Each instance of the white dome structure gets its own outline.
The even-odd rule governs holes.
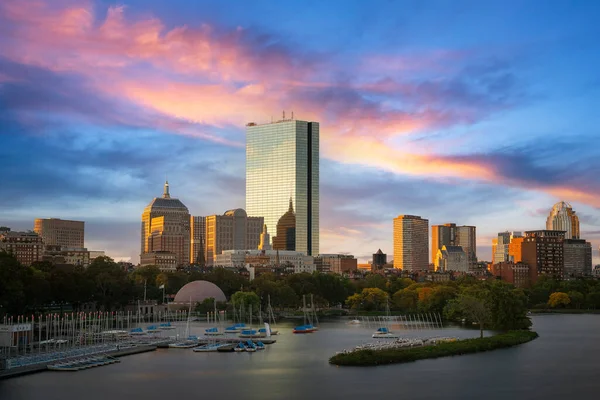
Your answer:
[[[193,308],[196,303],[200,303],[209,298],[213,298],[217,301],[223,302],[227,301],[225,294],[217,285],[209,281],[197,280],[184,285],[177,293],[173,303],[169,304],[175,308],[184,308],[188,307],[191,301]]]

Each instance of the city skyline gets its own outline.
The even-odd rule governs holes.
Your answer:
[[[365,261],[379,248],[392,256],[392,219],[399,214],[421,215],[435,225],[453,221],[477,227],[478,258],[491,261],[491,240],[498,232],[542,230],[552,205],[563,200],[573,205],[580,219],[581,237],[593,243],[595,264],[599,264],[600,224],[597,150],[593,146],[597,123],[592,104],[598,90],[599,45],[592,39],[597,28],[591,18],[598,5],[590,4],[574,9],[532,2],[519,8],[475,3],[460,16],[441,4],[435,11],[401,3],[379,7],[345,2],[343,19],[334,4],[319,4],[282,19],[284,11],[258,3],[254,15],[206,2],[162,4],[133,0],[118,8],[105,2],[1,2],[0,7],[0,38],[0,103],[1,157],[8,162],[3,174],[1,222],[17,230],[32,229],[35,217],[86,221],[86,248],[105,249],[111,257],[136,261],[139,250],[139,216],[149,199],[159,196],[165,173],[192,215],[212,215],[225,209],[244,208],[244,164],[245,122],[278,119],[284,109],[301,119],[321,122],[320,253],[349,252]],[[373,12],[387,16],[385,25],[377,18],[362,21],[361,16]],[[354,34],[359,21],[362,34]],[[267,227],[273,238],[276,227]]]

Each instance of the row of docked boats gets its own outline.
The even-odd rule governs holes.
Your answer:
[[[48,370],[57,371],[77,371],[101,366],[108,365],[121,362],[118,359],[106,356],[98,356],[94,357],[88,357],[80,359],[65,361],[49,365],[47,367]]]
[[[254,352],[265,349],[265,344],[260,341],[255,342],[251,340],[244,341],[246,342],[241,341],[237,343],[211,343],[200,346],[194,347],[192,350],[196,352]]]

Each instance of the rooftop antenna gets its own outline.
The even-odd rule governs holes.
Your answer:
[[[283,111],[283,120],[285,120],[285,111]]]
[[[292,110],[291,114],[291,118],[293,121],[294,117],[294,113]]]

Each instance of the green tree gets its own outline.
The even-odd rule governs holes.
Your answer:
[[[218,286],[224,293],[227,297],[231,297],[236,291],[244,290],[242,289],[249,286],[249,281],[244,277],[234,272],[224,268],[216,267],[209,273],[203,275],[203,280],[211,282]]]
[[[388,293],[378,288],[364,288],[361,293],[355,294],[351,296],[346,300],[346,304],[353,309],[369,311],[374,310],[379,310],[384,307],[388,300]]]
[[[570,303],[578,309],[583,305],[585,301],[585,297],[581,292],[574,290],[571,291],[567,293],[570,300]]]
[[[252,292],[246,292],[238,291],[231,296],[231,303],[237,310],[241,305],[244,309],[248,309],[252,305],[253,312],[258,311],[260,302],[260,298],[256,293]]]
[[[485,300],[474,296],[462,294],[456,300],[452,300],[449,307],[456,307],[467,321],[479,324],[480,333],[480,337],[483,338],[483,333],[484,325],[490,321],[492,314],[490,307]]]
[[[126,272],[109,257],[97,257],[90,265],[85,272],[87,276],[94,284],[94,289],[92,293],[92,297],[97,303],[100,308],[109,311],[123,306],[131,300],[133,292],[133,285]]]
[[[556,292],[551,294],[549,299],[548,302],[549,306],[555,308],[561,307],[565,307],[569,305],[571,301],[567,293],[561,292]]]
[[[418,300],[418,295],[416,291],[411,289],[405,288],[398,291],[394,293],[393,298],[394,305],[400,310],[406,312],[413,312],[417,310]]]

